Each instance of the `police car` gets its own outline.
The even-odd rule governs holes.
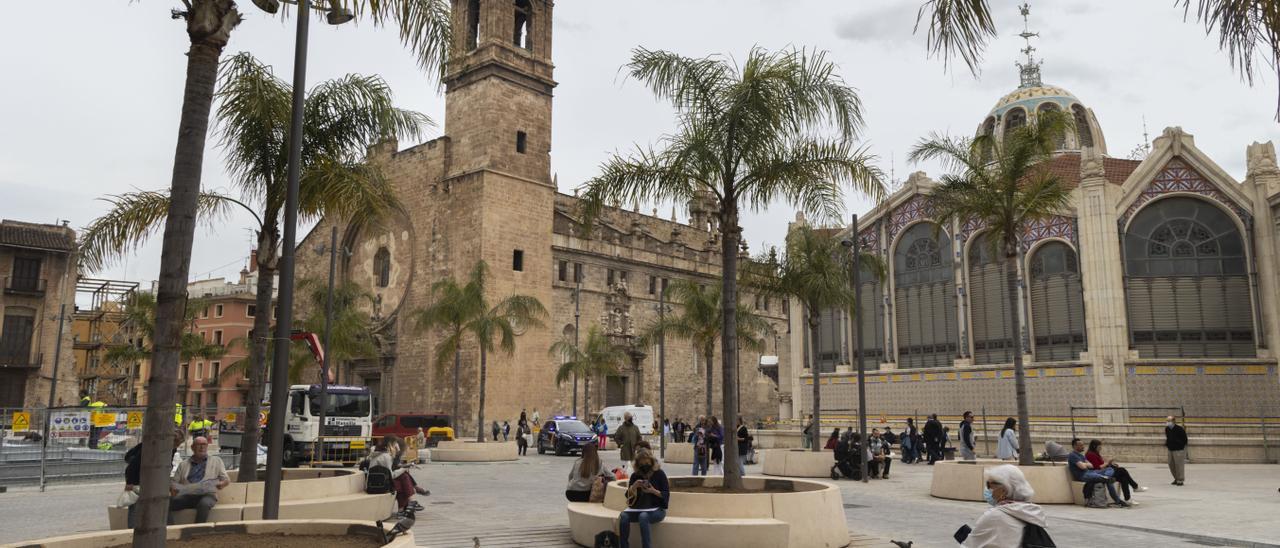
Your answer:
[[[574,416],[557,416],[550,420],[546,421],[538,435],[537,448],[539,454],[544,454],[548,451],[553,451],[557,455],[565,455],[576,451],[580,453],[585,445],[596,443],[595,435],[588,426]]]

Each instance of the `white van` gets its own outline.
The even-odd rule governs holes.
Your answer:
[[[624,413],[630,412],[633,417],[633,422],[639,429],[642,435],[654,435],[653,423],[654,419],[654,412],[652,406],[623,405],[625,406],[613,406],[604,408],[601,413],[605,421],[610,437],[614,434],[624,421]]]

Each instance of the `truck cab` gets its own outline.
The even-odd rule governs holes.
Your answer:
[[[292,468],[301,462],[313,460],[322,438],[324,445],[323,454],[324,460],[351,463],[356,462],[365,455],[372,435],[372,398],[368,387],[337,385],[326,386],[325,423],[322,434],[319,419],[322,388],[318,385],[294,385],[290,387],[288,414],[286,425],[284,451],[284,465]]]

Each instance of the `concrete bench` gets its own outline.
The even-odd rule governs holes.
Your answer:
[[[397,510],[395,494],[364,494],[364,474],[356,470],[329,469],[321,470],[299,469],[285,471],[280,496],[279,518],[284,519],[341,519],[371,521],[387,518]],[[258,481],[249,483],[233,483],[218,492],[218,502],[210,512],[210,522],[261,520],[265,483]],[[110,529],[127,529],[127,508],[107,507]],[[177,524],[194,523],[196,510],[184,510],[176,513],[174,519]]]
[[[673,517],[669,515],[663,521],[651,527],[653,546],[696,546],[708,548],[772,548],[788,545],[790,524],[773,518],[701,518]],[[602,531],[618,532],[619,511],[608,508],[603,503],[568,503],[568,509],[573,539],[578,545],[592,546],[596,535]],[[642,542],[638,526],[633,524],[630,529],[629,544],[637,546]]]

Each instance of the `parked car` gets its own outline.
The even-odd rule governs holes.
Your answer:
[[[433,447],[441,440],[455,440],[450,416],[446,414],[406,413],[390,413],[379,416],[373,423],[373,436],[377,438],[388,435],[394,435],[404,438],[410,438],[416,436],[418,428],[422,428],[427,438],[427,447]]]
[[[548,451],[552,451],[557,455],[564,455],[576,452],[581,453],[583,447],[588,444],[596,443],[596,436],[587,425],[575,417],[556,416],[551,420],[546,421],[538,434],[537,449],[539,454],[544,454]]]

